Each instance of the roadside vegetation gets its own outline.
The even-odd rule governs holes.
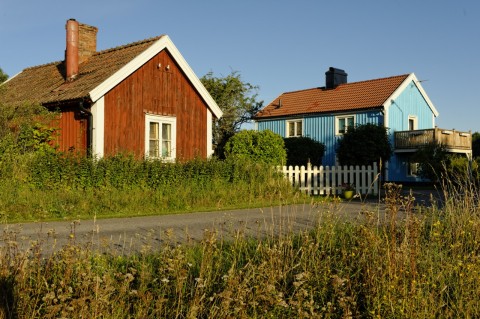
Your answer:
[[[0,219],[7,222],[24,221],[37,221],[59,219],[118,217],[198,211],[253,207],[275,205],[291,202],[299,196],[274,168],[265,164],[233,159],[222,160],[212,159],[207,160],[199,159],[186,162],[166,163],[161,161],[139,160],[129,156],[120,155],[103,159],[92,159],[83,155],[59,153],[49,150],[44,150],[16,155],[6,150],[0,154]]]
[[[180,245],[173,239],[154,251],[148,244],[139,254],[99,253],[73,243],[52,255],[43,254],[41,249],[50,243],[32,242],[31,250],[21,251],[15,244],[15,234],[4,231],[0,253],[0,318],[474,318],[480,316],[480,287],[477,282],[480,275],[480,218],[478,190],[472,183],[444,183],[443,191],[447,199],[442,206],[416,207],[412,196],[402,196],[398,185],[387,185],[385,216],[378,211],[362,211],[357,220],[341,219],[333,211],[332,203],[318,205],[319,223],[309,232],[273,235],[258,239],[247,238],[239,228],[231,240],[225,240],[213,230],[206,230],[202,243]]]

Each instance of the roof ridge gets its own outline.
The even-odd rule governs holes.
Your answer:
[[[409,76],[412,73],[408,73],[404,74],[392,76],[385,77],[372,79],[366,80],[364,80],[353,82],[342,84],[341,84],[338,86],[343,85],[354,84],[359,83],[370,82],[374,81],[385,80],[394,78],[405,77],[405,78]]]
[[[382,80],[386,80],[394,78],[404,77],[408,77],[411,73],[408,73],[404,74],[379,78],[364,80],[353,82],[344,83],[337,86],[345,86],[362,83]],[[300,92],[305,91],[320,89],[325,89],[325,85],[321,87],[316,87],[304,89],[290,91],[284,92],[280,95],[287,94],[296,93]]]
[[[158,36],[149,38],[143,40],[137,41],[130,43],[111,48],[95,52],[94,55],[97,55],[109,53],[115,51],[122,50],[131,47],[139,45],[146,43],[155,41],[165,36],[165,34],[163,34]]]
[[[53,61],[55,62],[50,62],[38,65],[27,67],[22,70],[22,72],[28,70],[33,69],[40,68],[52,65],[56,65],[64,62],[62,61]]]
[[[93,55],[97,55],[104,54],[115,51],[120,50],[150,42],[152,42],[161,38],[166,35],[164,34],[158,36],[149,38],[143,40],[137,41],[130,43],[107,49],[95,52]],[[38,65],[27,67],[22,70],[23,71],[40,68],[52,65],[55,65],[60,64],[64,62],[64,60],[59,60]]]

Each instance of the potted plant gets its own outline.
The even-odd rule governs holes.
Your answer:
[[[355,191],[355,189],[354,184],[347,183],[343,183],[342,186],[343,193],[343,197],[346,199],[352,199],[354,195]]]

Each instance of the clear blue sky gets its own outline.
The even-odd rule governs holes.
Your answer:
[[[353,82],[414,72],[422,82],[424,88],[440,114],[436,122],[439,127],[450,129],[480,131],[480,0],[424,0],[326,1],[316,0],[276,1],[258,0],[177,0],[173,1],[147,0],[86,0],[78,1],[30,0],[0,0],[0,66],[10,77],[27,67],[62,60],[65,48],[65,23],[70,17],[99,28],[97,48],[101,50],[167,33],[199,78],[211,70],[217,76],[227,76],[232,70],[239,71],[243,80],[259,86],[258,98],[267,104],[282,92],[324,86],[325,71],[331,66],[343,69],[348,73],[348,81]]]

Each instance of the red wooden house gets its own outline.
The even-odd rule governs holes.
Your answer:
[[[74,150],[89,151],[99,157],[125,152],[141,156],[170,159],[190,159],[197,156],[206,157],[212,154],[212,119],[222,117],[222,112],[168,36],[164,35],[103,51],[96,52],[96,40],[97,28],[83,24],[72,19],[67,21],[65,61],[55,62],[25,69],[5,83],[6,89],[2,99],[4,103],[39,103],[46,107],[60,111],[58,148],[63,151]]]

